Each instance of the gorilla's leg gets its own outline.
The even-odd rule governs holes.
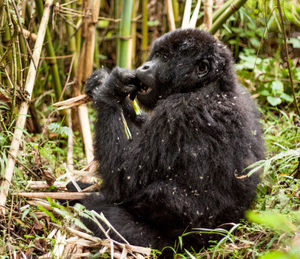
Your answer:
[[[108,204],[100,198],[95,196],[91,196],[83,201],[83,205],[84,204],[88,210],[93,210],[100,214],[102,212],[112,226],[127,240],[130,244],[135,245],[147,247],[153,247],[157,249],[161,249],[168,245],[173,245],[166,237],[145,222],[142,222],[129,213],[126,209],[119,205]],[[81,219],[86,226],[93,231],[95,235],[101,238],[105,238],[104,234],[99,227],[97,223],[90,219],[82,217]],[[124,242],[112,229],[107,234],[113,239],[120,242]],[[108,228],[104,222],[99,222],[104,228],[106,231]]]

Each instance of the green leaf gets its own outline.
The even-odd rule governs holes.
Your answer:
[[[282,82],[278,80],[276,80],[272,82],[270,87],[271,87],[272,90],[274,94],[283,93],[284,91],[284,87]]]
[[[273,252],[268,252],[268,253],[258,258],[261,259],[297,259],[298,257],[289,253],[285,253],[280,251],[271,251]]]
[[[265,89],[261,91],[260,90],[260,95],[265,96],[269,96],[270,94],[271,93],[267,90]]]
[[[158,20],[154,20],[152,21],[148,21],[147,23],[149,27],[154,26],[155,26],[159,25],[159,21]]]
[[[38,204],[37,203],[37,207],[42,211],[48,216],[52,219],[50,220],[56,223],[60,223],[59,222],[55,217],[54,214],[42,206]]]
[[[294,233],[297,229],[297,228],[291,221],[287,216],[271,211],[262,212],[258,213],[253,211],[248,211],[250,212],[247,212],[246,216],[250,221],[255,222],[259,224],[262,224],[275,231],[282,232]]]
[[[98,26],[101,28],[107,27],[109,25],[109,21],[107,20],[101,20],[98,22]]]
[[[293,98],[289,95],[285,93],[282,93],[280,96],[281,99],[283,99],[288,102],[293,102]]]
[[[288,40],[288,44],[289,43],[293,45],[293,48],[300,48],[300,37],[296,38],[291,38]]]
[[[282,102],[281,98],[277,97],[268,96],[267,99],[267,100],[272,106],[276,106],[280,104]]]

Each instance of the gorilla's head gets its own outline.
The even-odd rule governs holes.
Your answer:
[[[224,91],[230,90],[230,86],[235,78],[232,59],[230,51],[221,43],[217,41],[214,37],[203,31],[195,29],[179,29],[168,33],[159,38],[154,42],[153,47],[146,62],[137,69],[136,73],[137,77],[141,82],[141,89],[137,94],[137,99],[144,107],[153,109],[159,99],[163,99],[170,95],[177,93],[185,93],[193,91],[197,91],[205,87],[217,87]]]

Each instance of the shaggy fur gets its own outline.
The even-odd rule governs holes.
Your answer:
[[[258,112],[248,93],[237,83],[231,54],[225,46],[203,31],[188,29],[170,32],[156,40],[146,63],[135,71],[118,68],[113,69],[110,74],[103,70],[94,71],[87,84],[87,92],[92,96],[97,114],[95,129],[95,156],[99,163],[99,174],[103,182],[100,190],[103,196],[90,198],[84,201],[86,207],[103,213],[114,227],[132,244],[160,249],[167,245],[173,246],[178,236],[195,228],[215,228],[225,223],[238,222],[244,215],[255,195],[255,188],[260,179],[256,174],[249,177],[237,177],[247,174],[246,166],[264,158],[264,150]],[[192,234],[183,239],[183,246],[188,249],[192,246],[197,250],[206,245],[210,236]],[[136,115],[131,106],[128,96],[137,97],[142,106],[153,110],[149,114]],[[126,119],[132,135],[132,141],[127,138],[122,120],[122,113]],[[101,231],[91,222],[85,220],[85,224],[97,235],[102,237]]]

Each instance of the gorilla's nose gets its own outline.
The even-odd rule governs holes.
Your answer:
[[[143,73],[148,71],[151,70],[152,65],[153,67],[153,62],[151,61],[149,61],[145,63],[138,68],[137,67],[137,72]]]
[[[142,65],[140,69],[143,70],[148,70],[150,67],[147,63],[143,65]]]
[[[156,66],[157,68],[156,62],[152,60],[145,62],[144,64],[137,68],[136,73],[137,77],[144,83],[148,82],[152,84],[154,81],[156,70]]]

